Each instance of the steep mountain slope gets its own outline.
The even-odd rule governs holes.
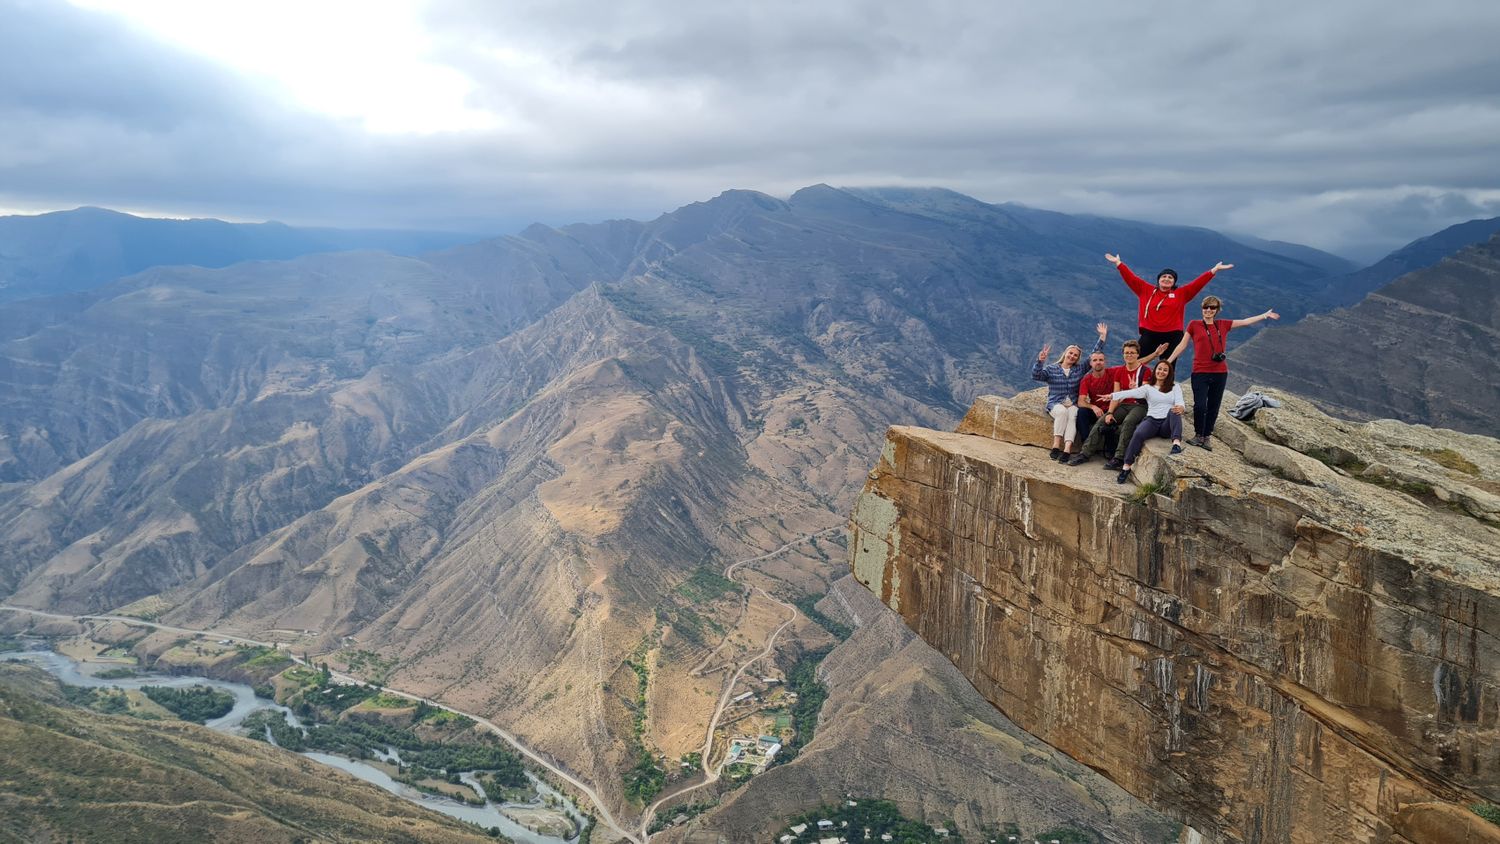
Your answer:
[[[61,840],[269,842],[322,841],[480,842],[493,840],[477,829],[395,797],[372,785],[262,743],[227,736],[184,722],[150,722],[128,717],[102,715],[65,704],[56,682],[36,668],[0,664],[0,751],[6,760],[0,797],[0,835],[11,841],[54,841]]]
[[[213,268],[251,260],[286,259],[313,253],[368,249],[411,255],[468,242],[473,236],[440,232],[295,228],[278,223],[238,224],[209,219],[149,219],[99,208],[80,209],[29,216],[0,216],[0,301],[83,291],[154,266],[186,264]]]
[[[1285,386],[1353,416],[1394,418],[1490,435],[1500,428],[1500,378],[1492,364],[1500,354],[1500,236],[1495,236],[1428,267],[1408,274],[1370,294],[1356,306],[1329,314],[1313,316],[1296,325],[1268,330],[1235,352],[1231,384],[1240,390],[1252,383]]]
[[[1423,238],[1418,239],[1395,251],[1370,266],[1347,274],[1336,280],[1338,296],[1329,303],[1330,307],[1346,307],[1357,303],[1366,295],[1408,273],[1429,267],[1464,248],[1485,242],[1500,231],[1500,217],[1485,219],[1478,219],[1455,225]]]
[[[1042,342],[1086,339],[1100,317],[1130,336],[1135,304],[1103,259],[1101,241],[1146,261],[1234,259],[1242,265],[1211,288],[1227,299],[1271,297],[1288,312],[1316,307],[1316,267],[1238,246],[1216,234],[991,206],[945,192],[858,193],[817,186],[783,200],[737,190],[648,222],[546,228],[416,258],[344,253],[212,270],[161,268],[70,298],[29,302],[0,337],[0,388],[14,398],[0,415],[0,535],[10,552],[0,562],[0,586],[11,603],[62,610],[114,610],[276,638],[345,666],[353,650],[372,650],[394,663],[390,682],[498,719],[593,783],[621,809],[631,808],[620,775],[655,751],[673,759],[700,744],[721,683],[785,616],[765,597],[668,610],[699,565],[718,569],[844,522],[841,514],[893,420],[948,427],[973,395],[1023,383]],[[825,591],[836,566],[804,544],[761,566],[768,586],[788,598]],[[979,785],[950,779],[934,786],[932,805],[963,803]],[[802,620],[789,630],[793,639],[827,638]],[[634,664],[647,673],[643,717]],[[934,750],[922,749],[912,764],[932,764]]]
[[[879,795],[897,802],[904,814],[940,825],[953,820],[964,830],[1013,823],[1033,833],[1064,826],[1122,844],[1158,844],[1175,838],[1176,823],[1144,807],[1113,784],[1101,780],[1075,761],[1020,730],[992,707],[944,657],[927,646],[850,576],[835,583],[833,600],[842,605],[858,631],[825,658],[820,673],[830,692],[816,737],[791,763],[774,768],[725,800],[721,808],[663,836],[663,841],[767,841],[786,817],[853,796]],[[969,800],[955,807],[946,794],[968,792]]]

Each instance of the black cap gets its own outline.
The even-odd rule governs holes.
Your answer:
[[[1178,274],[1174,269],[1166,268],[1160,271],[1157,276],[1158,282],[1163,276],[1170,275],[1175,279],[1179,278]]]

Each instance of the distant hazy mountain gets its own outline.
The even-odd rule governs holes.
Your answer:
[[[1228,235],[1235,240],[1257,249],[1302,261],[1318,267],[1330,276],[1338,276],[1348,274],[1360,268],[1360,264],[1352,260],[1304,245],[1260,238],[1240,233],[1232,233]]]
[[[1367,294],[1410,272],[1430,266],[1466,247],[1484,242],[1500,230],[1500,217],[1485,219],[1478,219],[1455,225],[1429,236],[1416,240],[1393,252],[1374,264],[1334,279],[1332,286],[1338,293],[1329,303],[1330,307],[1343,307],[1356,303]]]
[[[1310,317],[1295,325],[1266,330],[1233,353],[1232,385],[1241,389],[1252,383],[1282,386],[1355,416],[1392,418],[1490,435],[1500,429],[1500,335],[1500,238],[1500,233],[1427,267],[1408,273],[1370,294],[1353,307]]]
[[[0,216],[0,301],[85,290],[153,266],[182,264],[216,268],[248,260],[287,259],[318,252],[372,249],[407,255],[443,248],[472,240],[474,236],[436,232],[295,228],[278,223],[238,224],[209,219],[184,220],[143,218],[99,208],[86,208],[29,216]]]
[[[1214,232],[992,205],[946,191],[848,191],[815,185],[784,200],[736,190],[649,221],[545,228],[416,257],[347,252],[210,269],[162,266],[79,295],[4,305],[0,333],[0,599],[39,608],[144,612],[181,627],[230,626],[242,631],[314,631],[295,646],[339,663],[345,635],[395,661],[391,682],[497,718],[595,784],[623,813],[632,809],[619,777],[636,765],[636,717],[644,746],[672,761],[699,748],[723,679],[788,616],[761,594],[685,603],[683,587],[700,565],[716,569],[841,524],[890,423],[951,426],[976,394],[1024,387],[1041,344],[1091,343],[1096,320],[1112,324],[1111,355],[1134,332],[1135,302],[1102,254],[1118,250],[1147,276],[1166,264],[1189,276],[1223,259],[1239,265],[1208,288],[1242,312],[1274,305],[1290,320],[1327,302],[1317,264],[1251,248]],[[745,572],[784,598],[823,594],[844,566],[817,543],[801,543]],[[905,753],[881,757],[891,781],[936,769],[939,742],[914,734]],[[956,776],[931,789],[923,811],[964,804],[989,784]],[[799,619],[765,667],[829,640],[814,624]],[[830,730],[820,749],[860,760],[859,731]],[[974,734],[978,753],[1018,753],[1015,743],[989,731]],[[785,784],[821,757],[810,750],[775,774]],[[643,711],[634,666],[652,673]],[[1029,813],[1055,812],[1040,795]]]

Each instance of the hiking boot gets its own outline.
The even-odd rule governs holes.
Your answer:
[[[1119,470],[1123,465],[1123,459],[1116,457],[1108,459],[1103,467],[1106,470]]]
[[[1060,460],[1061,456],[1064,453],[1058,448],[1052,448],[1049,455],[1050,459],[1055,461]]]
[[[1187,439],[1188,444],[1199,447],[1203,447],[1204,439],[1202,436],[1195,436]]]
[[[1201,438],[1201,442],[1199,444],[1204,450],[1213,451],[1212,446],[1209,438],[1205,436]]]
[[[1117,473],[1116,482],[1119,484],[1123,484],[1127,482],[1131,473],[1130,470],[1123,469]]]
[[[1078,466],[1083,464],[1090,460],[1088,456],[1080,453],[1072,456],[1066,461],[1066,465],[1071,466]]]

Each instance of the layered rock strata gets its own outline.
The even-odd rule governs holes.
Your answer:
[[[855,576],[964,673],[983,695],[1019,725],[1187,824],[1183,840],[1268,842],[1500,842],[1500,829],[1468,810],[1472,803],[1500,800],[1497,712],[1500,703],[1500,536],[1493,507],[1500,470],[1500,441],[1387,421],[1357,425],[1332,419],[1294,397],[1258,415],[1253,426],[1222,419],[1217,450],[1168,455],[1164,439],[1150,446],[1136,466],[1136,484],[1120,485],[1095,462],[1071,469],[1048,460],[1023,420],[1005,425],[1006,414],[1026,413],[1027,397],[979,399],[958,433],[894,427],[853,513],[851,559]]]

